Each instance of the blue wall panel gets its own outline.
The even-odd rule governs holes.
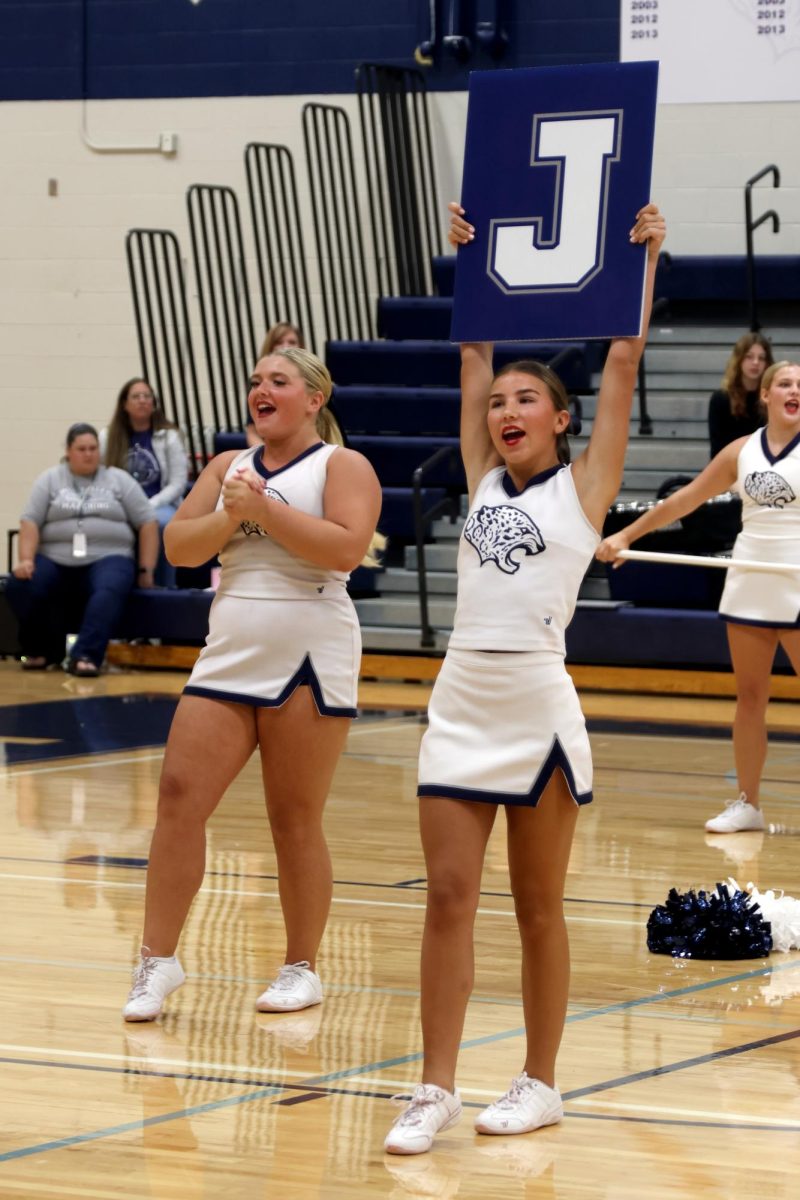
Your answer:
[[[429,0],[293,0],[292,4],[266,0],[83,0],[0,0],[0,99],[77,99],[85,92],[91,98],[134,98],[329,93],[353,92],[355,67],[362,61],[395,62],[413,66],[415,49],[426,35]],[[619,35],[618,0],[507,0],[509,51],[498,65],[480,48],[465,65],[439,53],[433,67],[423,68],[431,90],[459,90],[465,87],[469,70],[617,60]]]

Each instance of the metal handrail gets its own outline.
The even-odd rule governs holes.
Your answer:
[[[639,362],[638,371],[639,418],[639,434],[645,436],[651,436],[653,432],[653,423],[648,411],[647,394],[647,382],[644,349]],[[653,302],[651,313],[651,322],[653,317],[669,308],[668,298],[662,297]]]
[[[747,270],[750,316],[750,330],[756,333],[761,327],[758,319],[757,306],[753,236],[754,231],[767,220],[771,220],[773,233],[778,233],[780,229],[780,219],[775,209],[769,209],[754,221],[752,214],[752,190],[754,185],[767,175],[772,174],[774,188],[780,188],[780,170],[775,164],[769,164],[748,180],[745,186],[745,224],[747,255]]]
[[[418,590],[420,609],[420,645],[427,648],[435,646],[435,631],[430,623],[429,616],[427,573],[425,559],[425,533],[428,525],[432,519],[449,509],[453,524],[457,513],[457,502],[453,496],[449,495],[438,501],[427,510],[423,511],[422,489],[424,476],[430,469],[449,456],[459,460],[460,452],[458,447],[450,445],[441,447],[414,470],[412,478],[414,519],[417,561]]]

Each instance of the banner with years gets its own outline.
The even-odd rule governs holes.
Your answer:
[[[800,100],[800,0],[620,0],[620,61],[659,60],[660,67],[660,103],[768,102]]]
[[[640,332],[646,249],[628,241],[636,213],[649,199],[658,69],[655,62],[475,72],[471,75],[461,204],[476,233],[473,242],[458,249],[451,340],[456,341],[543,341],[636,336]]]

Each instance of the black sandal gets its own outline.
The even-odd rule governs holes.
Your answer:
[[[48,665],[48,659],[44,656],[23,656],[21,659],[21,666],[24,671],[36,671],[45,670]]]

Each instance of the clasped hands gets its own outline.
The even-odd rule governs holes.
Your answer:
[[[245,520],[261,522],[266,514],[266,506],[272,503],[264,494],[266,483],[252,468],[244,467],[237,469],[232,476],[224,480],[221,493],[224,511],[238,522]]]

